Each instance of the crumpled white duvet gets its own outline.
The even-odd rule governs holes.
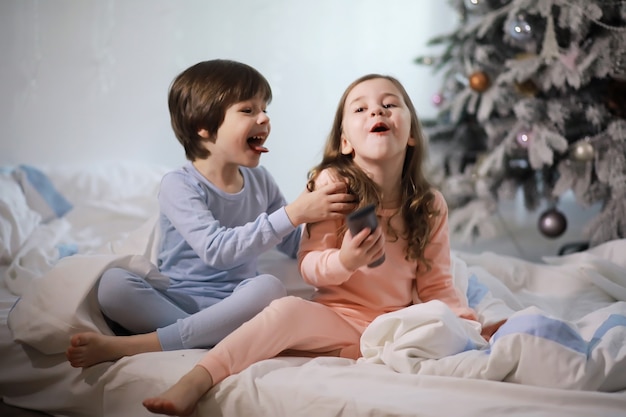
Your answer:
[[[487,344],[480,335],[480,324],[460,319],[442,302],[432,301],[380,316],[365,331],[361,340],[362,362],[386,365],[397,372],[502,381],[553,388],[606,391],[626,390],[626,268],[616,263],[623,261],[618,253],[626,253],[626,244],[622,241],[604,245],[591,252],[548,260],[554,265],[531,264],[514,258],[494,263],[494,254],[464,255],[475,266],[469,268],[469,300],[481,317],[500,316],[509,307],[508,319]],[[488,287],[493,291],[488,293],[482,282],[491,282],[494,278],[480,263],[497,273],[501,285]],[[509,302],[505,308],[497,300]],[[619,256],[611,261],[610,254]]]

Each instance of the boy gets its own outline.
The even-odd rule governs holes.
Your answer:
[[[80,333],[72,336],[66,356],[73,367],[85,367],[139,353],[166,350],[211,347],[274,300],[287,294],[279,278],[266,274],[258,274],[256,268],[259,255],[275,247],[292,257],[297,257],[302,224],[341,218],[355,207],[345,185],[333,185],[311,192],[306,190],[293,202],[288,204],[268,171],[259,165],[261,155],[268,150],[265,146],[270,130],[270,121],[265,109],[273,96],[269,83],[257,70],[245,64],[227,60],[210,60],[193,65],[176,77],[169,90],[169,107],[172,127],[189,160],[183,167],[165,175],[161,183],[159,195],[161,238],[158,265],[161,272],[170,278],[170,286],[164,289],[154,288],[140,276],[119,268],[106,270],[99,282],[98,299],[103,314],[111,321],[133,334],[126,336],[112,336],[91,332]]]

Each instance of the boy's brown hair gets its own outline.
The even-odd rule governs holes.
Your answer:
[[[272,98],[272,92],[268,81],[261,73],[249,65],[230,60],[217,59],[200,62],[186,69],[175,78],[170,87],[168,103],[172,127],[177,138],[184,148],[187,160],[193,161],[199,158],[205,158],[210,154],[202,145],[202,139],[198,134],[199,130],[206,129],[211,136],[215,135],[224,118],[226,110],[235,103],[248,100],[259,96],[269,103]]]

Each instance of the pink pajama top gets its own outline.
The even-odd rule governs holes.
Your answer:
[[[449,237],[447,220],[448,212],[447,204],[439,191],[435,191],[434,209],[439,210],[439,215],[433,217],[430,241],[424,255],[430,262],[430,270],[422,262],[405,260],[406,240],[396,239],[386,233],[385,255],[386,259],[380,266],[373,268],[363,266],[355,270],[349,270],[341,262],[339,258],[340,239],[336,233],[344,224],[345,220],[329,220],[309,225],[309,233],[303,231],[298,259],[301,273],[305,281],[318,289],[314,295],[313,300],[328,306],[342,315],[355,319],[370,322],[379,315],[398,310],[416,303],[437,299],[443,302],[460,317],[477,321],[476,313],[468,306],[466,298],[452,283]],[[395,210],[385,209],[376,211],[379,218],[379,225],[386,229],[388,220]],[[337,179],[331,177],[327,171],[323,171],[315,182],[317,188]],[[403,230],[402,222],[399,216],[394,216],[392,220],[393,227],[400,235]]]

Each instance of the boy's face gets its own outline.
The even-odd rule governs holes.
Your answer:
[[[411,115],[401,93],[391,81],[383,78],[375,78],[363,82],[355,86],[347,96],[344,106],[342,127],[342,153],[347,154],[354,153],[354,161],[361,166],[366,166],[368,161],[387,161],[402,164],[405,154],[407,145],[412,146],[416,143],[410,135]]]
[[[235,164],[240,166],[255,167],[259,164],[261,154],[269,150],[263,146],[271,130],[270,120],[266,112],[267,103],[260,96],[250,100],[239,102],[232,105],[226,110],[223,122],[218,128],[216,137],[205,141],[207,149],[211,152],[210,158],[215,162],[219,160],[226,164]],[[206,137],[206,129],[198,132],[200,136]]]

